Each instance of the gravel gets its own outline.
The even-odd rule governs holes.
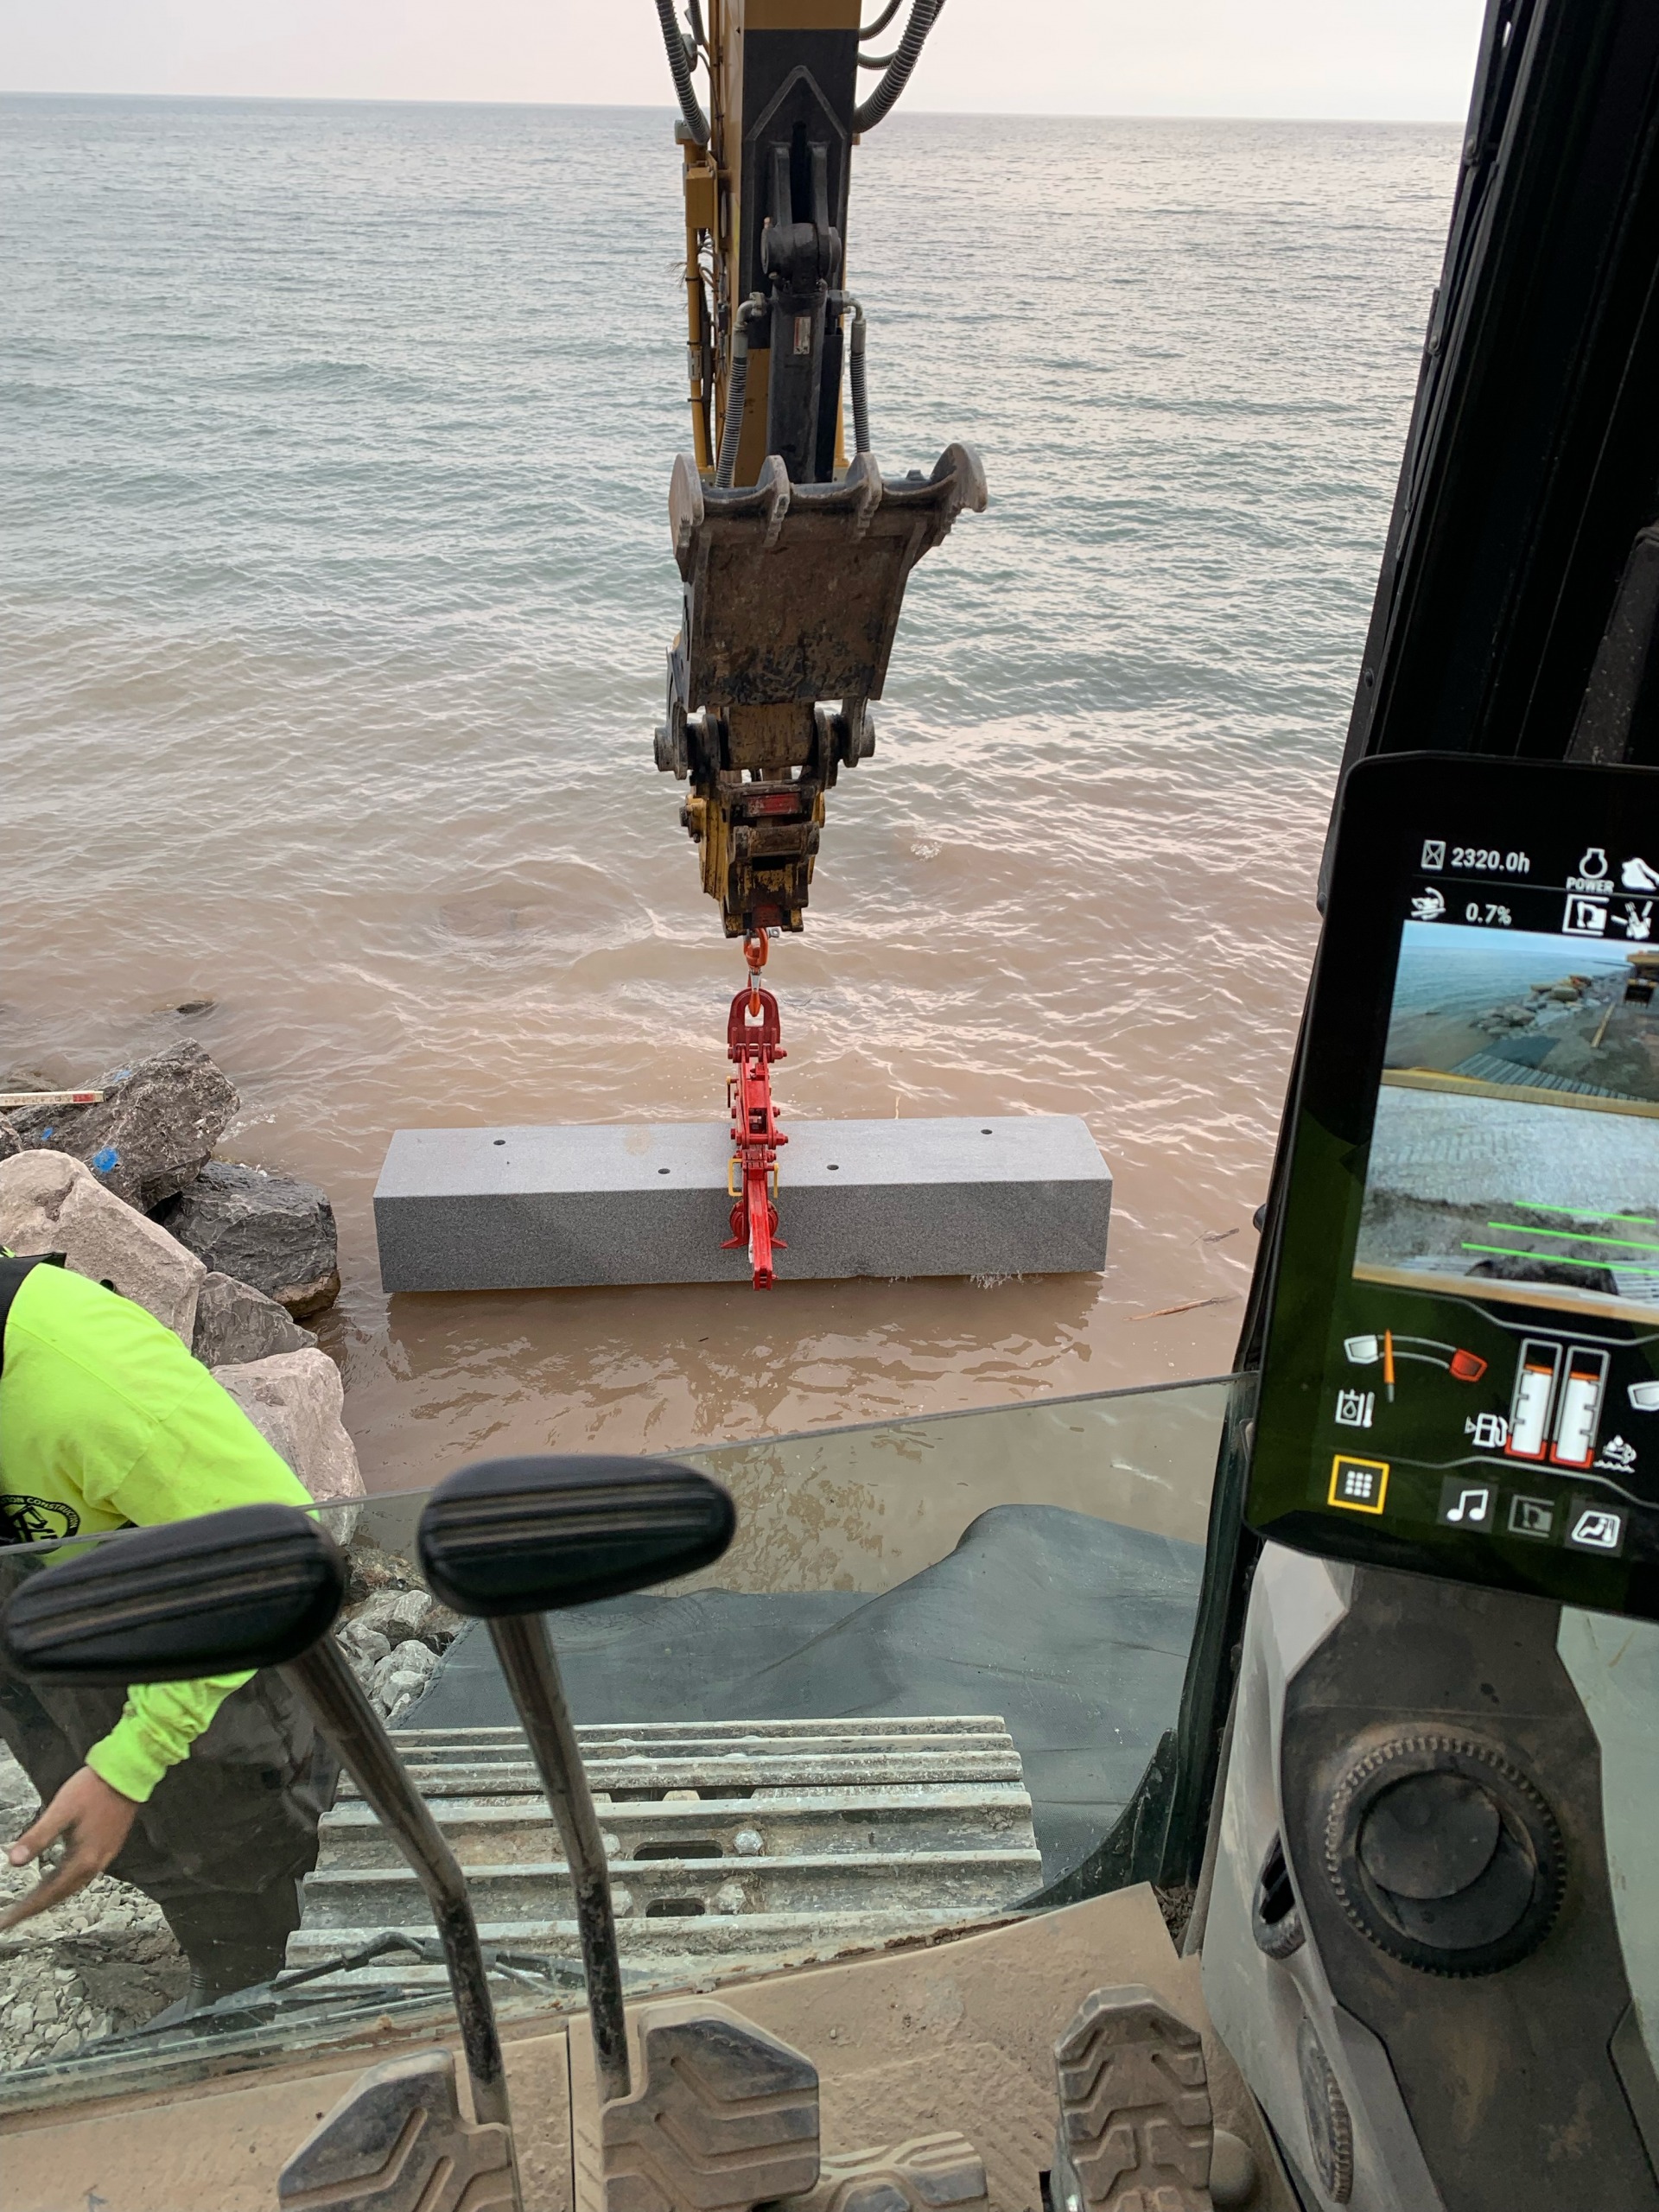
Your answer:
[[[158,1908],[137,1890],[107,1875],[54,1909],[0,1936],[0,2071],[71,2057],[86,2043],[137,2025],[184,1991],[188,1969]],[[0,1746],[0,1812],[9,1837],[27,1824],[39,1801],[17,1761]],[[36,1869],[14,1869],[0,1859],[0,1905],[8,1904],[35,1886]]]

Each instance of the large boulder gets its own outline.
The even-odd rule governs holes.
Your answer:
[[[156,1219],[209,1267],[261,1290],[301,1319],[331,1306],[340,1291],[336,1228],[331,1204],[321,1188],[299,1179],[237,1163],[210,1160],[185,1193],[156,1211]]]
[[[149,1211],[191,1185],[241,1103],[236,1089],[199,1045],[188,1041],[102,1078],[105,1099],[90,1106],[14,1109],[11,1118],[25,1146],[48,1147],[86,1162],[104,1187],[142,1211]]]
[[[222,1273],[209,1272],[202,1282],[197,1303],[192,1347],[196,1357],[210,1367],[257,1362],[273,1356],[308,1349],[317,1344],[315,1333],[298,1325],[282,1306],[259,1291]]]
[[[217,1368],[215,1376],[297,1476],[313,1499],[321,1504],[361,1498],[365,1494],[354,1447],[342,1421],[343,1387],[338,1367],[321,1349],[308,1349]]]
[[[199,1293],[207,1272],[200,1262],[161,1228],[107,1191],[84,1163],[56,1151],[35,1149],[0,1160],[0,1243],[20,1255],[62,1251],[71,1269],[103,1282],[147,1309],[188,1344],[193,1341]]]

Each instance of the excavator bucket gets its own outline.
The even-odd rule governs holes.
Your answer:
[[[703,887],[720,902],[728,937],[770,927],[799,931],[823,817],[823,797],[842,766],[867,757],[874,746],[868,702],[880,696],[909,573],[922,556],[943,540],[961,510],[982,511],[987,502],[983,469],[972,447],[953,442],[930,474],[885,480],[871,454],[860,453],[838,482],[791,483],[780,457],[769,456],[755,485],[721,489],[704,483],[690,455],[677,458],[669,497],[675,552],[684,582],[683,626],[671,657],[667,719],[658,733],[657,763],[692,785],[681,818],[701,849]]]

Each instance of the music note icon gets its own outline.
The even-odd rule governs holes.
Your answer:
[[[1437,1519],[1441,1523],[1487,1532],[1494,1520],[1495,1491],[1491,1485],[1467,1484],[1454,1477],[1443,1483]]]

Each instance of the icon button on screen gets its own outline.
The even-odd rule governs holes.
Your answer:
[[[1575,1496],[1568,1515],[1565,1539],[1568,1548],[1606,1557],[1616,1556],[1622,1551],[1625,1530],[1626,1514],[1593,1499]]]
[[[1549,1541],[1554,1534],[1557,1509],[1554,1501],[1516,1494],[1510,1501],[1507,1524],[1510,1533],[1536,1541]]]
[[[1488,1483],[1471,1482],[1454,1477],[1442,1482],[1437,1519],[1440,1523],[1487,1533],[1492,1527],[1496,1514],[1497,1493],[1495,1486]]]
[[[1380,1515],[1384,1510],[1390,1463],[1338,1454],[1334,1458],[1327,1503],[1347,1510]]]
[[[1427,839],[1422,845],[1421,865],[1424,870],[1439,870],[1444,868],[1446,855],[1446,844],[1444,840]]]

